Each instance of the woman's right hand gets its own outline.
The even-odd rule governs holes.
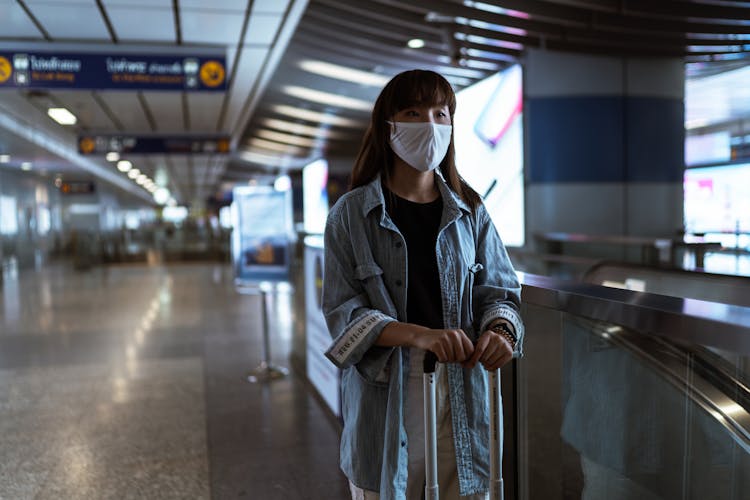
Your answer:
[[[439,361],[443,363],[452,362],[461,363],[471,358],[474,351],[474,346],[466,334],[460,329],[431,329],[426,328],[415,331],[411,344],[414,347],[433,352]]]
[[[413,347],[433,352],[439,361],[444,363],[449,362],[462,363],[470,359],[474,352],[474,346],[466,334],[460,329],[432,329],[419,325],[392,321],[384,327],[375,344],[381,346],[398,346]]]

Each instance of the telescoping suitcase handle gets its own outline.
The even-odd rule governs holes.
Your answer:
[[[490,444],[489,448],[490,456],[490,475],[489,482],[490,500],[504,500],[504,488],[502,474],[502,459],[504,436],[504,432],[502,424],[502,400],[500,382],[500,368],[493,370],[488,370],[488,388],[490,411]]]
[[[439,500],[437,472],[437,448],[436,425],[436,395],[435,368],[437,360],[435,354],[430,351],[426,351],[424,358],[424,375],[423,373],[425,440],[425,500]]]
[[[436,401],[435,368],[437,360],[433,352],[428,351],[424,358],[424,372],[423,376],[424,390],[425,453],[425,500],[439,500],[439,495],[437,475]],[[490,500],[504,500],[504,493],[502,473],[503,430],[501,420],[501,410],[500,369],[488,371],[488,393],[490,400]]]

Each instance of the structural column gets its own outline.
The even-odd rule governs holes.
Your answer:
[[[525,56],[527,241],[532,243],[534,233],[555,231],[628,236],[674,236],[683,226],[684,116],[684,62],[678,58],[654,59],[594,56],[530,49]]]

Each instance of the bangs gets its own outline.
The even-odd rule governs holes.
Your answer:
[[[455,95],[449,83],[440,75],[432,71],[414,70],[403,73],[393,81],[392,96],[390,102],[393,107],[388,114],[393,114],[404,109],[416,106],[432,106],[436,105],[448,107],[452,116],[455,110]]]

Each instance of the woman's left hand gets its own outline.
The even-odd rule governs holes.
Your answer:
[[[463,367],[472,368],[479,362],[489,371],[500,368],[506,364],[512,359],[513,349],[508,340],[503,335],[487,329],[480,337],[475,347],[473,354],[470,359],[463,363]]]

